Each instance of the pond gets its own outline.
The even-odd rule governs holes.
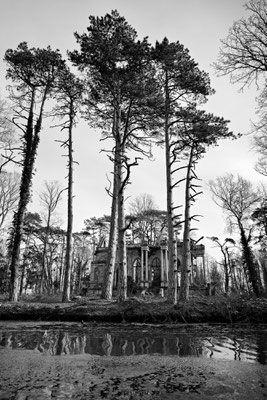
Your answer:
[[[162,400],[185,399],[192,400],[199,396],[204,399],[237,399],[248,400],[252,398],[265,399],[267,395],[267,325],[211,325],[207,324],[191,325],[122,324],[23,322],[0,321],[0,400],[46,400],[50,399],[75,400]]]
[[[219,359],[237,360],[246,362],[259,363],[263,365],[267,363],[267,325],[235,325],[219,324],[181,325],[177,324],[165,325],[139,324],[95,324],[27,322],[6,322],[0,321],[0,348],[25,350],[30,350],[48,356],[80,355],[85,354],[104,356],[127,356],[152,355],[186,357],[201,357]]]

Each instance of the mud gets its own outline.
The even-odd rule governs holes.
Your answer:
[[[39,400],[54,399],[97,400],[101,399],[114,400],[141,400],[214,399],[238,399],[246,400],[267,398],[267,366],[237,361],[217,360],[193,357],[184,358],[173,356],[149,356],[145,355],[121,357],[87,355],[46,356],[34,351],[24,350],[13,350],[5,348],[0,350],[0,399],[17,400]]]

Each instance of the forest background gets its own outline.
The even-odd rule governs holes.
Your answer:
[[[98,1],[82,0],[75,2],[71,0],[41,1],[26,0],[22,2],[14,0],[1,0],[0,87],[0,94],[2,99],[6,97],[6,66],[3,60],[5,52],[8,48],[16,48],[20,41],[26,41],[30,47],[46,47],[50,44],[53,49],[59,48],[64,57],[66,51],[77,48],[73,32],[83,33],[87,28],[89,15],[103,15],[116,8],[136,30],[140,38],[147,36],[152,45],[157,40],[161,41],[165,36],[171,41],[179,40],[189,50],[190,54],[204,71],[210,74],[212,86],[216,91],[205,106],[206,110],[231,121],[228,127],[235,133],[242,133],[243,137],[235,141],[225,140],[217,147],[208,151],[197,167],[197,173],[203,184],[203,195],[199,197],[194,207],[194,213],[204,215],[196,226],[199,230],[198,236],[204,236],[203,242],[208,253],[215,256],[217,251],[207,237],[212,236],[225,237],[225,223],[221,209],[213,203],[207,185],[208,180],[227,172],[239,174],[257,184],[265,179],[253,169],[258,155],[252,151],[251,138],[248,134],[251,129],[251,121],[255,119],[257,88],[252,86],[240,93],[238,85],[231,85],[228,77],[216,77],[215,72],[211,65],[217,58],[221,39],[225,38],[234,21],[247,16],[243,0],[226,0],[222,2],[218,0],[192,0],[185,2],[180,0],[154,1],[150,0],[133,2],[118,0],[111,1],[105,0]],[[110,213],[111,200],[104,189],[108,184],[107,176],[112,170],[112,164],[101,149],[109,147],[107,143],[100,141],[100,132],[92,130],[82,119],[75,130],[74,143],[74,158],[80,164],[75,166],[74,179],[74,232],[84,229],[84,220],[94,216],[99,217]],[[42,189],[45,180],[58,180],[65,187],[66,163],[63,152],[56,140],[60,140],[64,134],[57,128],[51,128],[52,120],[45,122],[41,135],[41,140],[36,163],[36,169],[33,185],[33,196],[30,210],[39,212],[40,206],[37,193]],[[155,161],[143,159],[132,172],[131,179],[132,184],[127,188],[128,203],[135,197],[142,193],[147,193],[151,195],[159,209],[166,209],[164,150],[156,147],[152,149]],[[60,217],[63,221],[62,228],[66,223],[66,200],[60,203]],[[176,190],[175,201],[178,205],[183,203],[183,191]]]

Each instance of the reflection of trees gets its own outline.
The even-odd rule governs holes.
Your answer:
[[[144,355],[144,354],[181,355],[179,356],[197,355],[197,350],[192,344],[192,339],[184,335],[179,336],[165,337],[160,336],[156,337],[141,335],[136,332],[134,336],[130,335],[125,335],[106,333],[99,335],[70,332],[64,332],[63,330],[53,331],[47,331],[27,333],[11,332],[3,332],[0,338],[0,345],[5,347],[30,349],[37,350],[42,353],[52,355],[64,355],[81,354],[85,353],[103,356]]]
[[[256,336],[257,350],[257,361],[261,364],[267,365],[267,345],[266,334],[264,335],[258,335]]]
[[[66,337],[67,335],[63,332],[59,332],[59,335],[57,343],[55,350],[56,350],[55,355],[59,355],[63,354],[66,343]]]
[[[137,332],[96,332],[73,331],[46,329],[48,330],[15,332],[11,331],[0,331],[0,346],[15,349],[21,349],[36,350],[47,355],[57,356],[61,355],[88,354],[103,356],[122,356],[152,354],[169,355],[177,355],[181,357],[204,355],[217,358],[220,353],[223,358],[227,356],[234,360],[249,361],[257,361],[262,364],[266,364],[267,360],[267,347],[266,336],[255,332],[252,337],[249,332],[243,332],[241,336],[232,338],[225,336],[221,338],[215,337],[202,339],[195,334],[195,336],[184,333],[178,335],[161,332],[157,334]]]
[[[185,356],[196,355],[196,351],[192,342],[192,338],[190,336],[186,335],[182,335],[180,336],[179,337],[179,355],[184,357]]]
[[[59,330],[60,331],[22,332],[24,333],[16,332],[3,332],[0,336],[0,346],[5,347],[9,347],[13,349],[17,349],[21,348],[29,350],[37,350],[42,353],[49,355],[83,354],[85,349],[86,337],[85,335],[79,335]]]
[[[112,338],[111,334],[107,333],[108,334],[105,334],[102,345],[103,351],[104,349],[104,354],[108,356],[112,355],[111,354],[112,348]]]

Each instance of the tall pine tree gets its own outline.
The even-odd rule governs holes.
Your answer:
[[[205,97],[213,93],[210,84],[208,74],[202,71],[198,68],[197,64],[191,57],[188,50],[184,46],[178,42],[169,42],[166,37],[161,43],[157,42],[153,51],[153,58],[156,64],[158,81],[161,88],[162,95],[164,100],[162,118],[164,126],[165,156],[166,164],[167,202],[168,238],[169,264],[169,277],[168,298],[172,303],[177,303],[177,263],[175,230],[174,223],[176,221],[174,210],[178,207],[174,205],[173,196],[173,176],[176,157],[173,152],[173,140],[175,127],[180,120],[180,113],[183,108],[198,101],[205,101]]]
[[[116,10],[102,17],[89,16],[90,24],[85,35],[74,34],[80,46],[80,51],[70,52],[70,59],[83,72],[88,85],[90,96],[88,100],[87,118],[90,124],[96,126],[102,130],[104,137],[112,138],[114,144],[110,156],[114,164],[114,180],[112,197],[113,199],[111,225],[111,232],[109,242],[109,259],[107,264],[103,294],[106,299],[111,299],[116,255],[116,247],[118,247],[117,257],[119,269],[119,281],[118,300],[123,301],[127,295],[127,273],[125,232],[127,228],[124,213],[124,195],[126,186],[129,182],[132,166],[137,165],[137,158],[130,160],[129,150],[144,154],[147,153],[145,146],[148,142],[148,138],[154,130],[157,119],[156,113],[157,95],[156,85],[150,61],[150,47],[146,38],[141,41],[137,39],[137,33]]]

